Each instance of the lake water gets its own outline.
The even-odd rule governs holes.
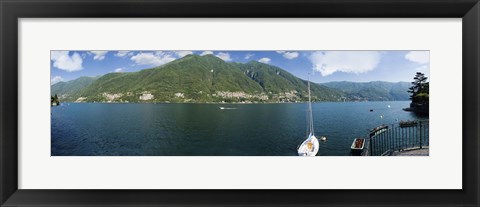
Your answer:
[[[306,137],[306,103],[266,104],[112,104],[90,103],[64,103],[60,106],[51,108],[51,156],[117,156],[231,156],[296,156],[296,148]],[[394,124],[401,120],[426,119],[402,110],[409,106],[410,101],[398,101],[394,102],[353,102],[313,103],[314,129],[317,136],[327,136],[328,142],[320,142],[319,156],[347,156],[350,152],[350,145],[355,137],[367,137],[368,130],[381,124]],[[232,108],[222,110],[218,107]]]

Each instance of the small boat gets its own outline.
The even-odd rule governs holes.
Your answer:
[[[236,108],[232,108],[222,107],[218,107],[222,110],[229,110],[238,109]]]
[[[370,130],[369,135],[371,137],[372,137],[387,131],[388,130],[388,126],[384,125],[383,125],[376,127]]]
[[[310,85],[310,81],[308,81],[308,90],[309,100],[307,113],[308,121],[309,127],[308,125],[308,130],[307,135],[308,133],[307,139],[303,141],[299,147],[297,148],[297,152],[299,156],[316,156],[319,150],[319,142],[317,138],[315,137],[313,127],[313,119],[311,102]]]
[[[319,140],[325,142],[327,141],[327,138],[325,136],[321,136]]]
[[[352,155],[361,155],[364,149],[365,145],[365,139],[361,138],[355,138],[351,146],[351,151]]]
[[[371,109],[368,111],[373,112],[373,109]]]

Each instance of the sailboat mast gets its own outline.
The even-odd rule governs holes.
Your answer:
[[[309,115],[308,113],[309,121],[309,130],[310,134],[314,135],[313,124],[313,117],[312,113],[311,98],[311,88],[309,78],[308,80],[308,90],[309,102],[308,111]]]

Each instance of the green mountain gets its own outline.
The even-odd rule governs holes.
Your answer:
[[[278,67],[254,61],[251,61],[245,64],[239,63],[231,63],[242,70],[245,75],[260,85],[267,94],[277,94],[272,97],[278,101],[287,101],[306,100],[308,97],[308,82],[298,78],[286,71]],[[332,90],[331,88],[318,84],[312,83],[311,86],[312,100],[317,101],[341,101],[345,94],[337,90]]]
[[[212,55],[203,56],[193,55],[188,55],[183,58],[176,60],[162,66],[131,73],[112,73],[104,75],[87,87],[79,94],[85,101],[94,102],[124,102],[122,101],[134,102],[208,102],[228,101],[221,98],[232,99],[249,95],[261,94],[262,89],[259,85],[247,77],[237,68]],[[242,92],[245,94],[229,94],[234,92]],[[252,100],[259,97],[247,97]]]
[[[72,97],[77,97],[79,92],[94,82],[98,77],[87,77],[83,76],[78,78],[77,79],[66,82],[59,82],[51,86],[51,92],[52,96],[56,94],[58,94],[59,98],[64,100],[67,99],[72,99]]]
[[[323,85],[336,89],[340,90],[346,94],[347,94],[347,100],[370,101],[388,101],[409,100],[410,94],[407,92],[409,87],[412,85],[408,82],[398,82],[396,83],[379,81],[367,82],[352,82],[342,81],[340,82],[333,82],[323,83]]]

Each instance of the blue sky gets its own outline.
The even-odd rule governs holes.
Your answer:
[[[429,78],[430,64],[429,51],[51,51],[51,83],[72,80],[82,76],[97,76],[115,72],[133,72],[162,65],[190,54],[195,54],[199,55],[212,54],[228,62],[238,62],[245,63],[253,60],[280,67],[303,79],[307,79],[309,72],[311,81],[319,83],[334,81],[352,81],[357,82],[380,81],[388,81],[392,82],[405,81],[411,82],[415,73],[420,72],[425,73]]]

